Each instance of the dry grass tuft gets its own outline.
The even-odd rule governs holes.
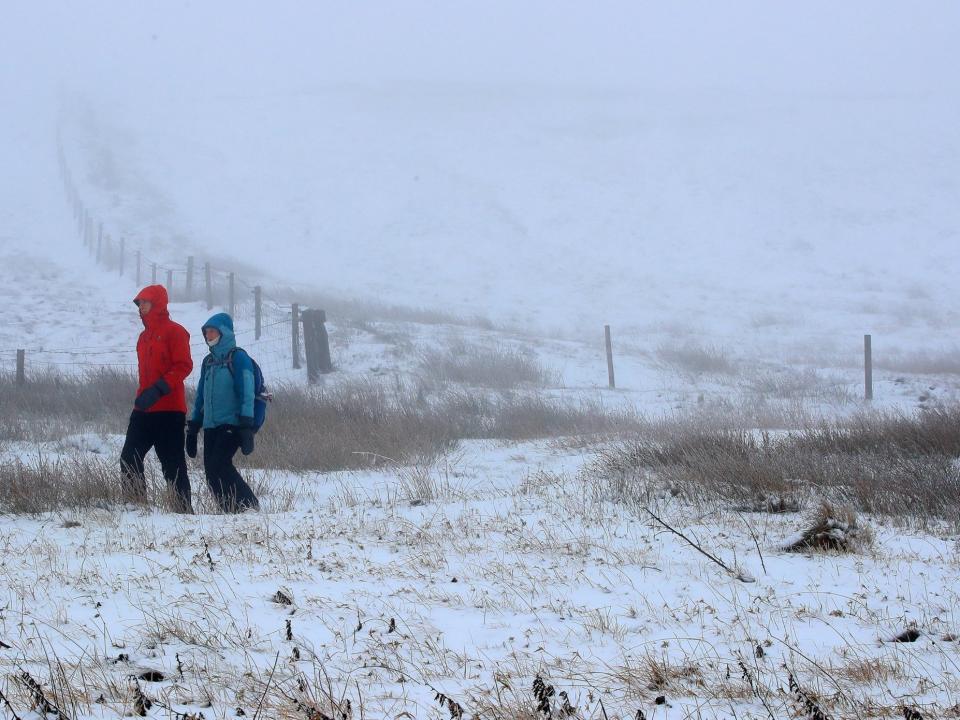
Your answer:
[[[111,505],[122,501],[118,464],[105,462],[102,458],[78,455],[65,459],[50,459],[42,458],[31,464],[18,460],[0,465],[0,511],[16,514],[34,514],[60,510],[74,510]]]
[[[74,453],[67,456],[39,457],[34,462],[25,462],[20,459],[0,464],[0,512],[15,514],[34,514],[118,507],[126,501],[119,469],[119,459],[84,453]],[[177,498],[159,474],[153,463],[148,463],[145,469],[147,484],[147,498],[141,501],[144,507],[159,507],[172,513],[178,504]],[[202,496],[193,500],[197,512],[208,512],[210,503]],[[76,520],[66,519],[63,527],[79,526]],[[195,475],[192,482],[195,491],[199,488]]]
[[[790,368],[779,368],[775,370],[765,370],[752,375],[748,383],[751,391],[758,397],[764,399],[795,400],[815,400],[840,404],[850,403],[856,401],[856,395],[842,378],[829,376],[812,369],[797,370]]]
[[[640,676],[646,681],[646,690],[660,692],[669,689],[674,689],[703,686],[701,671],[694,664],[673,664],[665,657],[657,657],[648,652],[643,659],[640,669]]]
[[[681,345],[661,345],[656,351],[656,356],[659,362],[668,368],[682,375],[697,376],[709,374],[722,375],[735,375],[739,372],[727,351],[719,346],[704,345],[689,341]]]
[[[0,439],[29,441],[39,439],[48,439],[79,431],[79,428],[92,426],[105,431],[122,432],[132,411],[137,385],[136,377],[131,372],[107,368],[88,371],[82,375],[73,376],[51,371],[29,376],[23,385],[18,384],[12,374],[0,374]]]
[[[457,440],[443,420],[441,411],[417,393],[370,382],[364,382],[328,388],[310,388],[282,386],[275,389],[268,420],[258,435],[256,452],[242,461],[249,466],[294,471],[328,471],[413,462],[421,458],[430,458],[452,449]]]
[[[592,469],[605,481],[608,493],[616,500],[645,504],[653,492],[667,492],[694,500],[719,499],[753,511],[783,511],[799,508],[814,490],[832,497],[843,497],[861,512],[960,523],[960,479],[954,459],[960,454],[960,406],[923,409],[913,416],[880,413],[860,415],[849,420],[811,425],[782,437],[739,429],[705,428],[692,422],[680,422],[659,429],[656,437],[649,435],[605,450]]]
[[[864,413],[838,423],[823,423],[806,429],[800,437],[800,443],[806,449],[823,452],[866,453],[894,450],[905,456],[913,457],[946,455],[952,457],[960,456],[960,405],[942,405],[923,409],[912,415],[894,412],[886,413]]]
[[[397,477],[400,497],[412,505],[422,505],[463,494],[457,485],[455,468],[448,458],[438,458],[428,462],[423,462],[399,468],[396,473]]]
[[[531,352],[499,344],[484,346],[460,341],[444,349],[434,349],[422,351],[420,361],[420,370],[424,377],[441,382],[451,382],[487,388],[506,389],[525,385],[542,387],[560,384],[558,375],[545,369]]]
[[[805,527],[797,537],[790,540],[783,545],[782,549],[787,552],[831,551],[840,552],[855,552],[871,545],[873,541],[873,534],[871,528],[860,521],[855,511],[849,505],[838,505],[826,500],[822,500],[809,515]]]
[[[559,401],[534,392],[481,394],[420,383],[408,385],[360,382],[327,387],[277,386],[268,421],[257,437],[256,453],[236,460],[249,467],[297,472],[327,471],[401,465],[429,468],[434,461],[451,453],[462,439],[495,439],[515,441],[566,436],[605,438],[639,430],[641,420],[630,412],[611,411],[594,401]],[[19,387],[7,376],[0,376],[0,439],[40,441],[91,430],[119,434],[125,431],[136,381],[130,374],[106,371],[85,376],[45,375]],[[120,484],[117,458],[79,457],[69,459],[7,464],[0,473],[0,506],[9,512],[36,512],[117,503]],[[426,501],[451,489],[434,470],[408,477],[408,497]],[[276,497],[276,508],[290,506],[289,498]],[[198,465],[191,462],[192,476],[200,477]]]
[[[424,385],[406,386],[365,382],[326,388],[281,387],[276,391],[269,420],[257,437],[257,451],[244,461],[250,466],[295,471],[326,471],[427,463],[452,451],[461,439],[525,440],[566,435],[616,435],[639,429],[640,420],[629,412],[614,412],[589,401],[574,403],[553,400],[536,394],[497,394],[489,396],[443,389],[434,393]]]
[[[895,353],[877,357],[875,363],[879,369],[909,374],[946,375],[960,375],[960,349],[954,348],[948,350],[915,352],[911,353]]]
[[[680,495],[694,499],[709,496],[719,497],[751,509],[781,504],[787,505],[796,488],[773,460],[776,449],[769,436],[755,437],[745,430],[703,430],[697,427],[679,426],[667,440],[644,439],[630,442],[603,451],[597,469],[602,477],[606,479],[615,497],[626,500],[648,502],[653,485],[661,487],[671,495]]]
[[[896,661],[874,658],[870,659],[858,659],[850,661],[833,669],[832,672],[838,677],[858,685],[870,685],[887,686],[892,682],[906,679],[908,675],[901,664]]]

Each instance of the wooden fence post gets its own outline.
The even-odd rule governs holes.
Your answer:
[[[235,314],[235,273],[231,272],[229,275],[229,296],[228,301],[229,313],[232,318]]]
[[[186,294],[185,298],[186,302],[192,302],[193,298],[194,261],[194,257],[189,255],[187,259],[186,282],[185,286]]]
[[[864,395],[865,400],[870,401],[873,399],[872,354],[872,338],[870,334],[864,334],[864,376],[865,380]]]
[[[292,349],[293,369],[301,369],[300,356],[300,337],[299,332],[300,316],[299,303],[293,303],[291,307],[292,333]]]
[[[211,310],[213,306],[212,274],[210,262],[205,262],[204,268],[205,280],[205,294],[207,310]]]
[[[125,238],[121,236],[120,241],[120,247],[119,270],[119,274],[122,278],[124,273],[125,253]]]
[[[151,280],[151,284],[157,284],[157,265],[154,261],[151,265],[152,267]]]
[[[168,293],[169,300],[172,302],[174,301],[173,271],[174,270],[169,269],[166,276],[166,286]]]
[[[18,349],[16,357],[16,382],[19,386],[25,384],[25,349]]]
[[[260,285],[254,287],[255,311],[255,339],[258,340],[261,338],[262,326],[262,289]]]
[[[326,320],[326,314],[324,310],[314,310],[310,309],[302,312],[304,332],[304,342],[307,365],[308,382],[314,383],[318,380],[321,373],[328,373],[333,370],[329,348],[329,338],[324,324]]]
[[[612,348],[611,329],[609,325],[605,325],[605,341],[608,376],[608,385],[610,389],[615,389],[615,378],[613,360]]]
[[[101,261],[102,252],[103,232],[103,224],[101,221],[98,225],[97,239],[96,252],[96,261],[98,265]]]

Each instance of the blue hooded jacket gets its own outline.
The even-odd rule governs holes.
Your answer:
[[[210,353],[204,358],[191,421],[202,425],[205,430],[225,425],[238,425],[251,423],[254,415],[254,373],[252,361],[243,349],[237,349],[232,319],[227,313],[219,313],[212,316],[203,326],[203,331],[211,327],[217,329],[221,335],[219,342],[210,349]],[[228,357],[233,349],[232,372],[228,364]]]

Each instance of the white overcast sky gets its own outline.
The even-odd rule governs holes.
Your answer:
[[[960,3],[955,0],[868,0],[785,2],[762,0],[644,2],[543,0],[411,0],[349,2],[86,0],[7,0],[0,29],[2,94],[6,108],[47,94],[60,83],[87,92],[136,97],[136,93],[255,92],[345,83],[445,83],[656,89],[780,92],[871,92],[957,94],[960,53]]]
[[[48,160],[60,92],[105,104],[102,120],[125,118],[130,131],[154,140],[159,154],[145,165],[178,209],[176,218],[137,216],[130,221],[159,235],[183,233],[197,239],[259,237],[274,228],[274,215],[303,219],[281,231],[371,238],[369,247],[356,242],[334,267],[365,266],[379,254],[381,237],[398,236],[405,258],[422,226],[440,228],[423,240],[423,265],[455,235],[470,249],[494,238],[512,252],[518,242],[483,202],[500,201],[543,243],[557,235],[569,245],[605,235],[619,252],[634,228],[646,229],[652,242],[695,248],[692,239],[705,238],[704,268],[678,261],[689,273],[710,275],[736,242],[744,252],[729,263],[740,275],[761,276],[752,254],[770,238],[787,243],[793,235],[829,246],[900,248],[904,253],[871,253],[901,275],[907,259],[950,268],[938,258],[956,246],[958,131],[960,116],[960,0],[656,0],[335,0],[5,0],[0,15],[0,153],[11,175]],[[454,89],[453,98],[485,93],[558,93],[574,124],[619,120],[617,105],[580,115],[591,93],[631,95],[626,123],[656,120],[655,131],[618,153],[582,132],[573,148],[562,131],[528,153],[529,166],[546,167],[545,175],[530,175],[512,150],[478,144],[484,118],[444,128],[445,100],[423,105],[415,119],[355,128],[357,114],[345,116],[346,154],[335,168],[328,149],[309,157],[280,141],[284,132],[324,134],[309,124],[273,120],[257,98],[306,93],[322,99],[338,95],[317,90],[356,85],[364,91],[344,94],[361,102],[383,91],[419,104],[423,88]],[[170,148],[187,153],[194,134],[230,135],[232,113],[252,113],[235,124],[259,134],[249,142],[223,142],[218,162],[202,167],[206,155],[165,159]],[[464,183],[447,193],[449,182],[403,184],[398,174],[429,163]],[[472,278],[449,281],[500,297],[517,286],[493,263],[487,292]],[[37,203],[58,188],[39,177],[19,195]],[[592,276],[581,270],[590,257],[569,260],[571,277],[607,277],[601,265]],[[656,183],[633,171],[635,158],[653,158]],[[543,103],[522,138],[534,138],[551,104]],[[434,142],[424,141],[421,121],[437,108]],[[223,212],[209,213],[213,191],[229,186]],[[668,277],[677,263],[650,264],[644,256],[638,266]],[[658,103],[695,112],[637,113]],[[495,116],[501,124],[524,122],[507,108]],[[448,150],[472,145],[467,165]],[[474,192],[476,186],[507,185],[503,194]],[[277,113],[298,112],[296,102],[277,102]],[[557,213],[571,216],[569,227],[550,224]],[[541,188],[559,186],[555,207]],[[297,246],[289,245],[287,263],[298,265]],[[204,189],[192,193],[180,187],[193,179]],[[249,179],[254,175],[273,179],[265,189]],[[392,259],[384,254],[385,268],[373,278],[390,275]],[[191,215],[190,202],[205,192],[203,204]],[[729,127],[723,123],[724,107],[736,110]],[[824,261],[826,270],[844,267],[842,260]],[[789,266],[772,279],[783,286]],[[7,192],[7,211],[20,201]],[[387,192],[390,181],[404,193]]]

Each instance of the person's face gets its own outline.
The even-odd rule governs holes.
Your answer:
[[[204,328],[204,335],[205,339],[209,342],[214,342],[220,339],[221,334],[216,328],[210,327]]]
[[[152,308],[152,303],[147,300],[140,300],[138,303],[138,307],[141,317],[145,317],[149,313]]]

